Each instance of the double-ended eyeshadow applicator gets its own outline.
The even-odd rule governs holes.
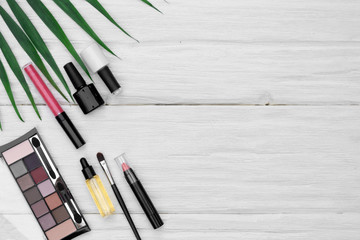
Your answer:
[[[61,107],[47,86],[44,82],[41,77],[32,63],[29,63],[23,67],[23,69],[30,79],[34,84],[37,89],[54,115],[56,119],[63,129],[74,145],[78,149],[86,143],[68,116]]]
[[[98,153],[97,156],[99,162],[102,168],[106,175],[109,182],[118,201],[124,213],[124,214],[128,221],[135,235],[137,240],[141,240],[140,236],[134,223],[129,212],[125,203],[115,182],[113,178],[109,168],[105,159],[102,153]]]

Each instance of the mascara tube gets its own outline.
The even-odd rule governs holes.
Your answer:
[[[137,177],[135,173],[129,165],[125,153],[115,158],[115,160],[119,167],[123,170],[125,178],[130,186],[140,204],[153,227],[155,229],[159,228],[164,224],[160,216],[143,186]]]

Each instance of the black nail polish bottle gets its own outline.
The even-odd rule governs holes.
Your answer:
[[[78,103],[84,114],[87,114],[91,112],[101,106],[105,103],[99,92],[97,91],[96,87],[92,84],[87,85],[85,81],[76,68],[73,63],[70,62],[64,66],[64,68],[74,86],[77,91],[73,95],[77,103]]]

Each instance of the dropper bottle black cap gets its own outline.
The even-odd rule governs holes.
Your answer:
[[[82,170],[84,176],[86,180],[93,178],[93,177],[97,175],[96,174],[92,166],[90,166],[85,158],[81,158],[80,162],[82,166],[83,169]]]
[[[104,104],[105,103],[103,99],[98,91],[94,85],[95,84],[91,84],[87,85],[84,79],[76,68],[72,62],[70,62],[64,66],[64,68],[66,72],[74,86],[77,91],[73,94],[74,97],[79,106],[82,110],[84,114],[87,114],[98,108]]]

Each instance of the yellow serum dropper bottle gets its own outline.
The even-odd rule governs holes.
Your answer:
[[[81,164],[83,169],[82,170],[84,177],[85,177],[87,186],[94,201],[102,217],[105,217],[110,215],[114,213],[115,209],[113,205],[105,188],[104,187],[102,182],[98,175],[97,176],[92,166],[90,166],[85,158],[82,158],[80,161]]]

